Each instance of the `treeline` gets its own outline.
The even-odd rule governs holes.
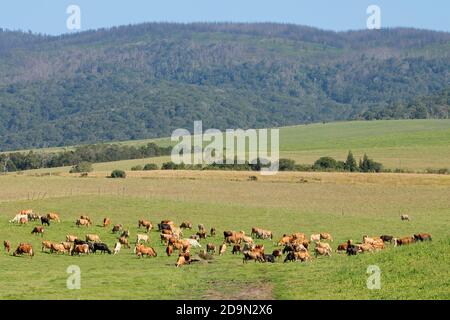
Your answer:
[[[9,172],[26,170],[67,166],[76,166],[80,164],[117,161],[131,159],[137,159],[170,155],[172,147],[161,147],[154,143],[150,143],[140,146],[134,146],[111,144],[100,144],[80,146],[72,150],[68,150],[60,152],[48,153],[39,153],[31,151],[27,152],[17,152],[4,154],[0,154],[0,172]]]
[[[382,172],[384,169],[382,164],[371,159],[366,154],[357,162],[350,150],[345,161],[338,161],[331,157],[320,157],[313,165],[296,164],[294,160],[283,158],[278,160],[278,171],[328,171],[333,172],[337,171],[348,172]],[[261,171],[262,168],[270,166],[266,161],[262,161],[259,157],[255,163],[250,163],[247,161],[243,164],[238,164],[236,160],[231,164],[225,163],[225,158],[222,164],[215,163],[208,165],[196,164],[198,165],[178,164],[171,162],[162,163],[161,170],[219,170],[242,171]]]

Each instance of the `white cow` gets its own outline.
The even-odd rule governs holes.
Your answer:
[[[121,248],[121,244],[122,243],[118,242],[115,244],[114,250],[114,254],[115,256],[118,252],[119,254],[119,252]]]
[[[148,235],[142,234],[137,234],[137,236],[136,243],[140,243],[138,242],[143,241],[147,243],[149,238]]]
[[[11,223],[19,223],[21,219],[26,219],[24,220],[28,221],[28,215],[26,214],[17,214],[13,219],[8,222]]]
[[[188,241],[191,247],[196,248],[201,248],[201,245],[197,240],[193,239],[184,239]]]

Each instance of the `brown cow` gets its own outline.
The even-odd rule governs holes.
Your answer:
[[[93,224],[93,223],[90,217],[88,216],[82,215],[81,214],[80,219],[88,220],[91,225]]]
[[[48,249],[51,250],[52,242],[50,241],[42,241],[41,251],[42,251],[43,253],[44,249]]]
[[[72,245],[72,243],[70,242],[61,242],[61,245],[63,245],[65,250],[68,252],[70,252]]]
[[[180,224],[180,228],[185,229],[192,229],[192,223],[189,221],[185,221]]]
[[[179,267],[186,264],[190,264],[191,260],[190,258],[190,254],[188,253],[180,253],[176,263],[175,266],[178,267]]]
[[[146,247],[143,245],[137,245],[135,249],[136,254],[139,258],[145,255],[149,257],[156,257],[157,255],[156,251],[151,247]]]
[[[79,255],[84,254],[88,254],[89,256],[89,245],[87,244],[83,244],[79,245],[75,245],[69,254],[74,255],[74,253],[75,253]]]
[[[216,228],[214,227],[213,226],[210,230],[210,236],[213,237],[216,235]]]
[[[353,241],[349,240],[348,241],[342,244],[339,244],[337,248],[336,252],[340,253],[342,252],[346,252],[348,247],[348,246],[352,244],[352,242]]]
[[[222,255],[226,252],[227,246],[225,241],[221,246],[220,244],[219,251],[219,255]]]
[[[207,251],[208,253],[212,252],[213,255],[216,251],[216,246],[212,243],[208,243],[207,246]]]
[[[276,258],[281,258],[282,256],[282,251],[278,249],[274,249],[276,250],[273,250],[272,255]]]
[[[66,241],[69,242],[73,242],[78,239],[78,237],[73,235],[66,235]]]
[[[206,231],[200,231],[195,234],[200,238],[198,239],[206,239],[207,235]]]
[[[13,254],[13,256],[19,256],[17,255],[27,254],[31,257],[35,256],[34,255],[34,252],[31,244],[25,243],[20,243],[16,250]]]
[[[110,225],[111,223],[110,219],[106,217],[103,219],[103,227],[106,227]]]
[[[11,252],[10,251],[10,246],[11,248],[10,243],[10,242],[6,240],[4,242],[4,248],[7,253]]]
[[[417,240],[413,237],[405,237],[398,239],[394,239],[395,241],[395,246],[397,246],[408,245],[413,243]]]
[[[122,224],[118,224],[114,225],[112,229],[112,233],[115,233],[121,231],[123,228]]]
[[[120,244],[127,247],[128,248],[130,248],[129,242],[127,238],[125,237],[121,237],[118,239]]]
[[[241,251],[241,246],[239,244],[235,244],[232,249],[232,254],[240,254],[242,250]]]
[[[166,249],[166,252],[167,256],[171,256],[173,252],[174,248],[172,245],[168,245]]]
[[[85,237],[86,241],[88,241],[101,242],[99,236],[95,234],[87,234]]]
[[[153,227],[152,223],[150,221],[144,220],[143,219],[138,221],[138,228],[140,228],[142,226],[146,228],[147,232],[149,232]]]
[[[39,235],[43,236],[44,230],[45,229],[41,226],[38,226],[34,227],[31,233],[32,234],[41,234]]]
[[[321,247],[316,247],[314,250],[316,258],[318,255],[322,255],[331,256],[331,255],[330,251],[325,248]]]
[[[54,252],[59,253],[63,253],[63,255],[66,251],[66,250],[63,244],[53,243],[52,242],[50,252],[52,253]]]
[[[432,241],[432,237],[431,234],[425,233],[420,233],[418,234],[414,234],[414,237],[416,241]]]
[[[58,214],[56,213],[49,213],[48,215],[47,213],[47,218],[50,220],[54,220],[58,222],[62,222],[61,221]]]
[[[80,218],[81,219],[77,219],[76,224],[78,227],[83,226],[89,227],[91,224],[91,222],[89,220]]]
[[[327,233],[320,233],[320,240],[329,240],[333,242],[333,236],[332,238],[331,234]]]

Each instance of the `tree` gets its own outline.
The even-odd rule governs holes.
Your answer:
[[[154,170],[158,170],[158,166],[157,165],[153,163],[148,163],[150,164],[146,164],[143,169],[143,170],[147,171]]]
[[[358,171],[358,166],[356,161],[351,151],[349,151],[347,158],[344,165],[344,170],[352,172],[354,172]]]
[[[126,174],[125,171],[116,169],[117,170],[112,171],[112,172],[110,176],[112,178],[126,178]]]
[[[364,154],[363,160],[361,161],[360,159],[360,171],[365,172],[381,172],[383,168],[382,164],[374,161],[373,160],[368,158],[367,154]]]
[[[92,172],[93,170],[92,164],[89,162],[82,162],[80,163],[75,165],[71,168],[70,173],[85,173]]]
[[[314,163],[313,168],[315,170],[333,170],[337,168],[338,166],[338,162],[334,159],[330,157],[321,157]]]
[[[285,159],[281,158],[283,159],[279,159],[279,171],[294,171],[295,169],[295,161],[290,159]]]

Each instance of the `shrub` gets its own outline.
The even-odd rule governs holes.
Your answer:
[[[326,171],[330,170],[334,170],[338,168],[338,162],[334,159],[330,157],[321,157],[314,163],[313,168],[315,170],[322,170]]]
[[[152,170],[158,170],[158,166],[157,165],[153,163],[148,163],[150,164],[146,164],[143,169],[143,170],[147,171]]]
[[[314,168],[310,165],[302,164],[296,164],[294,169],[296,170],[294,171],[312,171],[313,169]]]
[[[295,169],[295,161],[290,159],[279,159],[279,171],[294,171]]]
[[[142,171],[143,169],[144,168],[140,165],[135,165],[137,166],[133,166],[131,169],[131,171]]]
[[[81,162],[71,167],[70,173],[83,173],[92,172],[93,170],[92,164],[89,162]]]
[[[353,172],[359,171],[358,165],[351,151],[349,151],[346,161],[344,165],[344,170],[348,171]]]
[[[116,170],[112,171],[112,172],[110,176],[112,178],[126,178],[126,174],[125,171],[121,170]]]
[[[360,159],[360,165],[359,163],[360,171],[365,172],[381,172],[383,169],[383,167],[381,163],[376,162],[371,159],[368,158],[367,154],[364,154],[363,160],[361,161]]]

